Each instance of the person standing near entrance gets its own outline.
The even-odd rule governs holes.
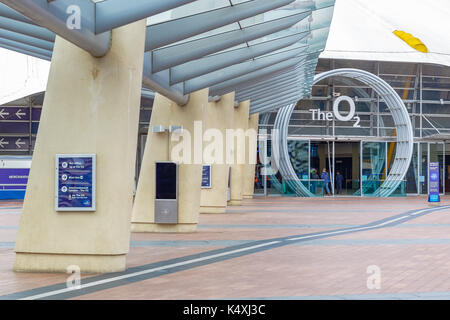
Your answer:
[[[326,169],[324,168],[321,175],[321,178],[324,182],[323,190],[327,192],[327,195],[330,195],[330,192],[328,184],[329,184],[330,180],[329,175]]]
[[[311,172],[311,191],[314,195],[316,193],[317,181],[318,180],[320,179],[319,174],[318,176],[317,171],[314,167]]]
[[[338,171],[337,170],[336,177],[336,183],[337,193],[340,194],[342,193],[342,188],[344,180],[344,178],[342,174]]]

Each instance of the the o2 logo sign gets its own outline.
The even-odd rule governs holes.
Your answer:
[[[353,127],[360,128],[359,122],[360,124],[360,117],[355,115],[356,111],[355,103],[350,97],[346,96],[340,96],[334,101],[333,108],[333,112],[325,112],[318,109],[309,109],[310,112],[312,112],[312,120],[318,120],[331,121],[335,118],[340,121],[355,121]],[[339,111],[339,107],[342,101],[348,102],[350,109],[347,115],[343,116]]]

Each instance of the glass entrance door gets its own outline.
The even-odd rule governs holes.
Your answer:
[[[360,142],[341,142],[337,141],[333,143],[333,161],[334,165],[332,169],[334,185],[334,195],[351,196],[360,196]]]
[[[386,142],[372,142],[364,141],[361,145],[362,162],[361,164],[362,196],[378,196],[377,194],[381,185],[384,181],[386,175],[387,151],[387,147]]]
[[[320,178],[324,170],[328,173],[330,181],[328,185],[331,194],[338,196],[360,196],[360,142],[320,141],[311,141],[310,146],[310,171],[313,176],[315,171]]]

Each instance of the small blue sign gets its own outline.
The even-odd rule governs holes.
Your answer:
[[[96,155],[56,155],[55,198],[55,211],[96,211],[95,205],[96,191],[95,185],[96,165]]]
[[[202,183],[201,187],[204,188],[211,188],[211,165],[203,165],[202,174]]]
[[[18,189],[25,190],[27,184],[29,173],[29,168],[0,168],[0,190],[11,189]]]
[[[439,189],[439,162],[430,162],[429,167],[429,191],[428,202],[440,202]]]

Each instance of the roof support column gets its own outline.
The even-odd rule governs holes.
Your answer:
[[[132,215],[132,232],[192,232],[196,231],[198,221],[200,205],[202,172],[202,137],[201,133],[205,115],[205,110],[208,105],[208,89],[202,89],[191,94],[188,103],[183,106],[178,104],[159,94],[155,96],[145,150],[140,173]],[[178,218],[177,223],[167,224],[155,223],[155,163],[159,161],[173,161],[178,163]],[[182,126],[182,132],[169,132],[169,126]],[[161,126],[165,128],[165,132],[153,132],[152,127]]]
[[[248,133],[249,133],[246,137],[246,162],[244,166],[243,189],[243,199],[252,199],[254,194],[255,184],[255,170],[257,159],[257,152],[258,130],[259,114],[251,114],[248,121]]]
[[[249,111],[250,101],[248,100],[240,103],[234,110],[234,122],[232,134],[227,134],[227,145],[234,150],[232,160],[230,178],[230,199],[227,204],[233,206],[238,206],[242,204],[244,188],[243,189],[244,176],[246,146],[245,142],[246,138],[246,132],[248,128]]]
[[[203,157],[203,163],[206,165],[211,165],[211,188],[201,188],[201,202],[200,213],[224,213],[226,212],[230,163],[226,162],[228,153],[226,137],[227,129],[232,129],[235,109],[234,105],[235,99],[234,91],[223,96],[216,102],[210,102],[205,111],[205,121],[203,126],[204,132]]]
[[[40,124],[33,158],[33,166],[30,173],[15,249],[16,253],[15,270],[39,272],[67,272],[68,266],[75,265],[80,267],[82,273],[116,272],[125,270],[130,236],[129,224],[132,206],[140,101],[146,22],[143,20],[114,30],[111,49],[103,58],[97,58],[57,36]],[[75,211],[65,212],[55,211],[55,158],[57,154],[95,154],[97,159],[96,170],[96,212]]]

